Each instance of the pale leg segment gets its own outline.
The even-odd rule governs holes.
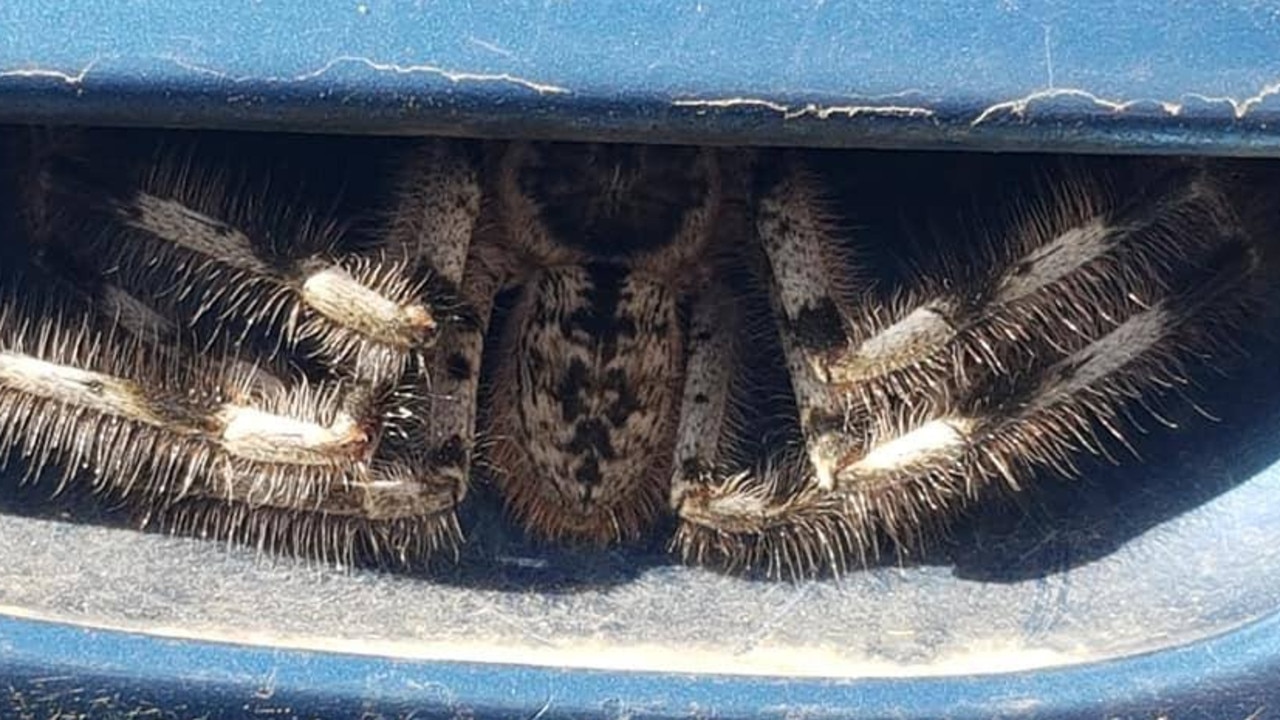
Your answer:
[[[733,295],[717,283],[700,296],[690,319],[684,383],[677,432],[669,500],[672,511],[681,512],[686,495],[722,478],[732,462],[734,431],[732,415],[739,354],[742,350],[740,309],[734,303]]]
[[[342,229],[326,219],[303,210],[245,201],[224,185],[229,181],[213,171],[183,167],[155,169],[137,184],[125,187],[99,180],[69,162],[52,162],[46,170],[51,197],[45,204],[61,208],[43,234],[46,243],[128,294],[153,302],[163,314],[208,325],[207,334],[215,342],[267,335],[275,340],[275,351],[307,349],[342,372],[383,383],[399,374],[406,361],[435,343],[439,323],[438,312],[424,295],[424,283],[407,257],[397,257],[392,246],[352,252],[341,250]]]
[[[849,297],[864,289],[864,281],[857,277],[857,265],[836,243],[835,224],[826,211],[818,180],[805,171],[793,157],[785,156],[780,179],[759,198],[756,229],[768,258],[771,278],[770,295],[792,381],[802,430],[815,480],[820,487],[831,488],[841,459],[859,450],[847,431],[849,421],[847,400],[831,380],[827,367],[831,357],[846,351],[851,341],[847,322]]]
[[[63,202],[79,195],[108,226],[98,238],[110,276],[97,281],[105,320],[78,319],[75,331],[46,312],[10,301],[4,313],[14,352],[2,354],[4,449],[22,448],[35,474],[49,461],[65,467],[64,481],[83,470],[95,476],[98,487],[129,499],[147,523],[345,563],[360,555],[399,564],[419,561],[455,544],[461,535],[453,511],[466,493],[482,339],[496,286],[463,274],[480,207],[476,173],[447,146],[431,143],[409,163],[404,191],[381,248],[372,255],[311,253],[292,259],[268,253],[269,246],[217,216],[218,204],[192,207],[187,186],[120,191],[64,179]],[[185,310],[218,320],[214,329],[237,326],[285,339],[276,349],[289,351],[304,336],[337,378],[316,384],[263,372],[242,355],[211,363],[188,351],[189,337],[173,330]],[[309,218],[289,226],[301,247],[324,247],[326,229]],[[49,353],[24,356],[23,333],[44,326]],[[441,307],[427,300],[427,285],[449,298]]]
[[[1020,490],[1035,473],[1049,469],[1072,475],[1080,452],[1111,456],[1109,446],[1126,445],[1137,415],[1175,399],[1189,379],[1185,369],[1221,352],[1216,345],[1246,318],[1255,286],[1253,251],[1207,185],[1193,176],[1190,185],[1175,183],[1141,207],[1124,208],[1109,225],[1091,215],[1055,218],[1020,260],[992,270],[996,292],[986,294],[992,304],[968,309],[944,296],[893,311],[900,320],[880,327],[854,319],[848,325],[861,342],[806,343],[795,325],[801,309],[818,307],[832,292],[806,264],[798,262],[796,208],[803,212],[810,194],[787,192],[785,182],[763,197],[759,225],[775,276],[774,294],[808,447],[808,464],[740,476],[684,494],[681,507],[683,552],[690,559],[790,576],[837,572],[878,558],[884,540],[900,554],[916,548],[922,540],[988,489]],[[952,379],[912,390],[925,399],[904,412],[856,411],[867,399],[896,393],[863,393],[857,381],[822,372],[840,368],[844,358],[870,351],[903,358],[889,372],[935,357],[943,359],[920,375]],[[824,455],[809,417],[827,412],[840,455]],[[995,319],[1007,325],[1030,316],[1035,324],[981,334],[960,318]],[[983,357],[994,358],[989,366],[956,367]],[[814,232],[812,245],[830,241],[825,232]],[[874,372],[859,382],[875,383]]]

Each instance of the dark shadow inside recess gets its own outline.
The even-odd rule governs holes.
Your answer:
[[[1143,532],[1194,509],[1254,477],[1280,458],[1274,439],[1280,436],[1280,394],[1274,385],[1278,354],[1274,327],[1235,328],[1240,347],[1223,350],[1224,363],[1198,367],[1189,372],[1185,400],[1160,411],[1172,429],[1138,411],[1132,417],[1137,430],[1125,436],[1131,450],[1113,442],[1108,449],[1112,459],[1082,455],[1073,478],[1045,471],[1025,494],[986,497],[921,553],[898,562],[951,567],[955,576],[988,582],[1013,582],[1065,571],[1106,557]],[[949,243],[965,243],[965,235],[948,236],[938,219],[920,211],[920,203],[947,202],[959,226],[998,232],[1003,219],[999,208],[1029,185],[1046,180],[1045,168],[1061,167],[1088,172],[1121,168],[1116,183],[1121,193],[1143,187],[1143,158],[1073,157],[1014,154],[814,152],[813,156],[840,197],[857,199],[862,221],[872,233],[887,232],[880,245],[890,249],[903,233],[945,254]],[[1264,198],[1262,187],[1274,187],[1275,171],[1264,160],[1235,164],[1231,170],[1260,184],[1241,191]],[[887,277],[903,271],[889,259],[878,269]],[[1273,254],[1280,246],[1274,233],[1260,239]]]
[[[1276,354],[1268,348],[1233,377],[1205,386],[1212,401],[1204,405],[1215,418],[1189,417],[1173,435],[1151,422],[1151,435],[1134,443],[1139,456],[1120,455],[1120,466],[1096,458],[1082,461],[1078,479],[1048,478],[1020,498],[995,502],[975,512],[921,561],[951,565],[956,576],[990,582],[1014,582],[1074,568],[1109,556],[1146,531],[1197,508],[1254,477],[1276,461],[1275,437],[1280,437],[1280,403],[1275,392],[1250,392],[1274,382]]]
[[[969,512],[921,554],[904,558],[886,556],[881,565],[949,568],[956,577],[995,583],[1014,582],[1060,572],[1104,558],[1147,530],[1202,505],[1246,481],[1280,457],[1273,438],[1280,436],[1280,393],[1273,388],[1277,354],[1262,334],[1249,332],[1246,357],[1224,374],[1201,373],[1191,394],[1214,420],[1207,420],[1189,403],[1175,420],[1182,430],[1170,433],[1153,420],[1144,424],[1151,432],[1132,439],[1141,461],[1114,447],[1121,464],[1083,457],[1078,479],[1046,478],[1017,499],[995,499]],[[880,245],[890,249],[901,233],[940,244],[964,241],[937,231],[953,219],[983,217],[984,227],[998,228],[999,213],[984,212],[1021,187],[1040,178],[1047,159],[1041,156],[841,151],[812,154],[815,162],[833,182],[832,197],[837,204],[857,203],[863,214],[843,220],[847,228],[883,236]],[[649,571],[677,564],[665,551],[670,520],[636,545],[603,550],[556,547],[530,541],[503,514],[494,490],[481,481],[459,513],[467,535],[457,563],[443,562],[419,574],[435,583],[499,591],[565,593],[624,584]],[[258,169],[272,167],[279,186],[306,185],[308,198],[326,198],[323,208],[355,219],[357,229],[375,228],[396,152],[406,140],[234,134],[205,134],[200,151],[210,157],[233,157]],[[13,459],[0,486],[0,513],[109,526],[129,526],[129,514],[110,498],[95,497],[75,485],[51,500],[48,482],[17,484]],[[762,446],[793,443],[785,385],[777,364],[761,360],[755,371],[768,399],[751,418]],[[0,246],[0,263],[15,268],[25,248],[8,240]],[[6,210],[0,218],[6,238],[22,237],[15,213]],[[129,152],[131,142],[150,143],[149,134],[120,131],[120,152]],[[885,256],[877,269],[887,277],[905,271]],[[922,213],[919,209],[944,203],[951,214]],[[1114,162],[1108,158],[1076,159],[1086,167]],[[12,199],[19,188],[3,187],[3,197]]]

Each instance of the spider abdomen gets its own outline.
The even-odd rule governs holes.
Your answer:
[[[555,266],[534,274],[522,290],[503,350],[506,371],[498,381],[493,402],[494,461],[503,491],[516,517],[536,535],[604,543],[635,537],[655,517],[666,493],[666,468],[674,436],[683,344],[675,294],[660,281],[611,263]]]

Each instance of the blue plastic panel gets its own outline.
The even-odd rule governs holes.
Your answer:
[[[250,553],[112,530],[21,518],[0,526],[0,674],[7,682],[6,712],[132,712],[348,716],[361,712],[422,715],[603,716],[1124,717],[1250,717],[1280,703],[1280,629],[1274,571],[1280,547],[1274,441],[1280,422],[1266,414],[1247,454],[1230,441],[1165,471],[1197,479],[1195,511],[1151,513],[1140,505],[1110,507],[1107,521],[1130,522],[1132,540],[1121,549],[1090,547],[1085,521],[1070,540],[1028,551],[1064,554],[1062,571],[1035,578],[970,578],[950,567],[886,568],[839,583],[765,587],[664,567],[640,566],[630,584],[554,591],[535,579],[524,596],[507,586],[486,608],[451,586],[256,564]],[[838,2],[361,2],[133,2],[0,4],[0,121],[359,132],[848,146],[1280,155],[1280,2],[1226,2],[1192,7],[1163,2]],[[543,623],[563,617],[578,641],[612,633],[614,658],[642,645],[640,629],[711,608],[710,619],[674,627],[712,643],[748,629],[747,651],[731,644],[719,672],[740,673],[785,665],[770,647],[840,644],[852,663],[802,677],[662,673],[657,659],[625,658],[644,672],[590,670],[548,650],[538,659]],[[468,637],[467,617],[522,660],[513,666],[467,662],[463,651],[405,651],[415,643]],[[975,640],[1019,639],[1018,654],[973,653],[945,666],[946,651],[966,649]],[[260,603],[275,592],[291,621],[282,644]],[[988,611],[996,626],[936,600],[942,592]],[[110,556],[157,560],[131,563],[128,576],[100,574]],[[827,610],[829,636],[811,633],[811,607]],[[767,628],[743,621],[747,606],[770,613]],[[257,645],[212,642],[230,627]],[[693,670],[677,644],[671,669]],[[574,558],[525,573],[558,572]],[[643,592],[665,587],[665,606]],[[104,606],[125,611],[104,620]]]
[[[477,489],[463,510],[468,539],[459,562],[423,574],[349,570],[260,556],[251,548],[138,533],[73,505],[62,513],[24,516],[21,503],[11,503],[15,474],[0,479],[0,610],[0,675],[9,679],[11,708],[72,711],[96,701],[122,710],[218,708],[231,716],[244,709],[342,716],[352,707],[500,710],[527,714],[597,708],[623,716],[639,707],[658,715],[790,713],[879,715],[887,707],[903,718],[936,718],[944,707],[957,717],[1085,715],[1176,709],[1179,716],[1240,716],[1280,701],[1272,678],[1277,660],[1276,609],[1280,607],[1280,463],[1280,395],[1274,391],[1276,356],[1260,355],[1203,395],[1217,422],[1189,414],[1187,430],[1137,442],[1143,461],[1086,463],[1077,482],[1042,482],[1026,507],[959,524],[930,553],[830,580],[793,583],[755,581],[677,565],[659,546],[595,551],[530,544]],[[825,153],[834,166],[869,171],[886,195],[914,208],[954,175],[887,171],[889,167],[936,168],[937,153]],[[404,151],[402,139],[252,136],[252,147],[295,145],[293,156],[362,158],[372,168],[387,167],[374,148]],[[968,155],[964,177],[990,177],[990,164],[1040,166],[1023,156]],[[47,509],[49,485],[29,487],[34,504]],[[334,180],[364,188],[361,175]]]
[[[1274,154],[1280,146],[1274,128],[1280,105],[1280,15],[1274,2],[1245,1],[1187,5],[1156,0],[978,0],[929,3],[852,0],[736,3],[712,0],[656,0],[640,3],[513,0],[476,3],[455,0],[411,3],[368,0],[231,3],[172,2],[4,3],[0,11],[0,120],[15,120],[402,133],[438,133],[837,145]]]
[[[1010,717],[1240,719],[1264,718],[1275,697],[1275,679],[1280,673],[1280,623],[1272,620],[1225,637],[1170,652],[1071,670],[1009,674],[998,679],[942,678],[909,682],[890,680],[837,681],[707,677],[644,673],[628,674],[458,663],[408,663],[386,659],[176,642],[32,622],[17,622],[0,618],[0,649],[5,653],[10,712],[39,717],[113,714],[123,717],[215,717],[614,718],[690,717],[741,718],[916,718],[932,720],[987,720]]]

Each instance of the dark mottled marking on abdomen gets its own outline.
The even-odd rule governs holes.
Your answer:
[[[617,455],[610,435],[610,431],[600,419],[592,417],[580,418],[575,424],[572,439],[562,448],[575,455],[584,455],[588,454],[607,460],[615,459]]]

